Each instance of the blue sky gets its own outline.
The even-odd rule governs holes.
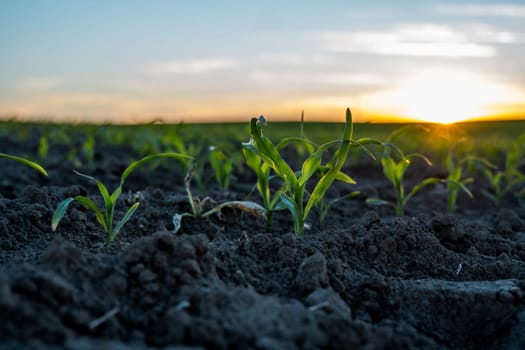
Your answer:
[[[252,116],[263,114],[269,119],[297,119],[304,108],[307,119],[326,120],[343,119],[345,106],[350,106],[360,121],[381,121],[387,116],[446,121],[501,114],[511,117],[525,116],[525,4],[514,1],[449,1],[183,1],[116,1],[6,0],[0,4],[0,115],[7,117],[86,121],[135,122],[161,118],[172,122],[247,120]]]

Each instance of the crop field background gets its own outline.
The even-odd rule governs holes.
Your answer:
[[[232,123],[166,124],[110,125],[35,123],[4,122],[0,122],[0,135],[9,135],[32,144],[39,142],[41,137],[47,137],[50,144],[66,144],[74,137],[82,137],[95,136],[99,142],[110,144],[125,144],[137,150],[141,147],[162,148],[173,147],[173,142],[178,139],[186,143],[198,143],[202,145],[227,144],[240,147],[240,143],[249,140],[249,123]],[[525,131],[525,121],[511,121],[469,122],[450,124],[414,124],[392,123],[372,124],[354,123],[354,138],[369,137],[384,140],[394,131],[408,125],[420,125],[421,129],[415,128],[413,132],[395,141],[404,147],[409,147],[413,151],[422,148],[432,152],[444,148],[457,141],[466,142],[473,152],[483,155],[502,153]],[[304,122],[303,127],[305,137],[319,144],[335,139],[345,124],[339,123]],[[275,142],[286,137],[301,137],[301,122],[274,122],[268,120],[270,127],[265,129],[265,134]]]

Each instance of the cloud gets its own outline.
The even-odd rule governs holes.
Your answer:
[[[237,67],[239,63],[237,59],[226,57],[212,57],[210,58],[206,58],[187,60],[166,61],[152,62],[144,64],[144,71],[151,74],[201,74],[213,71],[228,69]]]
[[[495,47],[487,44],[499,43],[513,43],[517,41],[513,33],[500,31],[488,25],[469,26],[458,28],[448,25],[426,24],[401,24],[391,30],[379,31],[363,31],[351,32],[331,31],[319,33],[318,37],[326,49],[337,52],[359,52],[383,55],[426,56],[450,58],[469,57],[487,58],[495,56],[497,52]]]
[[[48,77],[31,77],[20,80],[17,84],[18,88],[25,90],[49,90],[54,89],[60,87],[64,85],[64,81],[62,78],[58,77],[46,76]]]
[[[519,17],[517,18],[525,17],[525,5],[507,4],[467,4],[465,5],[439,5],[435,7],[435,11],[440,14],[460,16],[479,17]]]
[[[270,65],[301,65],[308,64],[319,65],[330,64],[334,63],[334,58],[327,55],[322,54],[310,53],[301,54],[289,53],[264,53],[256,56],[256,63]]]
[[[251,80],[261,83],[268,83],[283,82],[301,84],[316,84],[339,85],[373,86],[381,84],[385,82],[384,77],[378,74],[370,73],[350,73],[346,72],[332,73],[314,73],[309,71],[297,72],[289,72],[262,70],[256,70],[250,73]]]

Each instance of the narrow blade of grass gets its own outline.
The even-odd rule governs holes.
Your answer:
[[[165,153],[161,153],[147,156],[139,160],[132,163],[126,168],[121,176],[121,181],[119,182],[123,185],[128,176],[137,168],[146,162],[157,159],[162,158],[173,158],[183,160],[183,159],[190,160],[194,158],[184,154],[172,152]]]
[[[125,223],[128,222],[133,215],[137,209],[140,203],[136,202],[134,205],[129,208],[125,215],[120,221],[108,235],[108,243],[111,243]]]
[[[60,202],[53,214],[52,221],[52,230],[55,231],[59,223],[65,214],[70,203],[74,201],[74,198],[70,197]]]
[[[303,217],[307,217],[309,211],[323,199],[326,192],[337,176],[344,164],[347,158],[351,143],[351,139],[353,132],[353,127],[352,116],[349,108],[346,109],[346,122],[342,140],[335,164],[319,181],[315,187],[306,205],[303,215]]]
[[[48,176],[48,174],[44,168],[38,164],[36,163],[21,157],[11,155],[3,153],[0,153],[0,158],[3,158],[19,162],[32,168],[38,171],[43,174],[43,175]]]

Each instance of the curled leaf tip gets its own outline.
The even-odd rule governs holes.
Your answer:
[[[258,124],[263,125],[261,126],[266,126],[267,124],[265,117],[261,115],[261,117],[260,115],[257,119]]]

